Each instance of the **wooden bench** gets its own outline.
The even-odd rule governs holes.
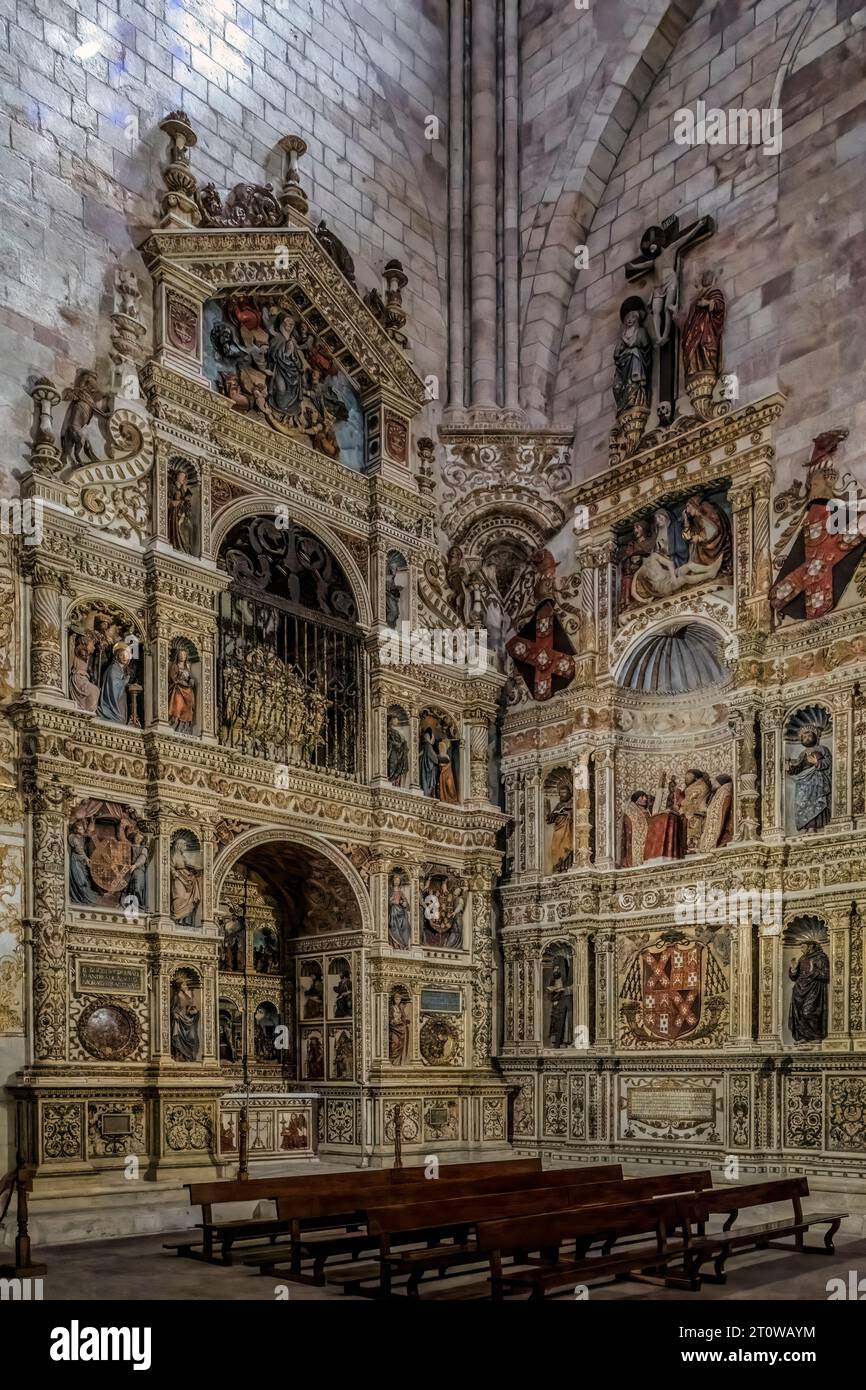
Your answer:
[[[291,1253],[288,1268],[276,1270],[290,1257],[280,1248],[250,1254],[244,1262],[264,1273],[279,1272],[281,1276],[318,1284],[325,1283],[324,1266],[332,1256],[350,1256],[354,1261],[361,1253],[379,1251],[379,1236],[370,1232],[364,1212],[365,1227],[364,1231],[312,1232],[302,1222],[329,1216],[335,1227],[341,1214],[332,1200],[311,1195],[307,1198],[279,1198],[277,1204],[279,1219],[292,1222]],[[461,1198],[475,1199],[534,1188],[543,1182],[549,1192],[577,1184],[592,1185],[596,1182],[621,1177],[621,1165],[596,1165],[577,1169],[489,1176],[480,1180],[451,1181],[445,1184],[440,1200],[444,1202]],[[414,1185],[402,1182],[387,1191],[366,1195],[366,1208],[395,1208],[428,1202],[438,1180],[421,1178]],[[303,1258],[313,1259],[312,1276],[300,1273]],[[370,1278],[370,1270],[366,1270],[349,1280],[356,1284]],[[377,1266],[373,1272],[378,1277],[379,1271]]]
[[[714,1274],[699,1276],[710,1282],[726,1283],[725,1264],[732,1254],[768,1248],[823,1254],[834,1254],[833,1238],[847,1212],[803,1214],[802,1199],[810,1194],[806,1177],[798,1177],[712,1190],[702,1194],[684,1205],[684,1216],[698,1231],[690,1240],[684,1263],[690,1278],[696,1280],[704,1263],[713,1262]],[[734,1225],[740,1210],[769,1205],[790,1201],[793,1210],[786,1217],[736,1230]],[[829,1226],[823,1237],[823,1245],[806,1245],[804,1238],[811,1226]],[[710,1216],[726,1214],[722,1231],[707,1233],[705,1228]],[[787,1237],[793,1237],[793,1243],[783,1243]]]
[[[713,1185],[709,1171],[612,1180],[557,1187],[538,1187],[490,1196],[470,1196],[456,1200],[446,1194],[437,1202],[426,1202],[394,1208],[370,1209],[367,1213],[367,1231],[380,1237],[381,1292],[388,1293],[394,1276],[409,1275],[405,1290],[408,1297],[419,1297],[418,1288],[426,1272],[435,1272],[443,1278],[451,1268],[477,1263],[484,1258],[479,1252],[475,1232],[481,1222],[589,1205],[614,1205],[676,1194],[700,1192]],[[393,1239],[409,1235],[428,1239],[428,1246],[392,1252]]]
[[[366,1169],[324,1174],[319,1172],[275,1176],[266,1178],[187,1184],[190,1203],[202,1207],[202,1220],[190,1231],[167,1239],[162,1246],[182,1256],[209,1261],[216,1259],[215,1247],[219,1246],[221,1263],[230,1264],[232,1248],[238,1242],[267,1239],[272,1243],[292,1230],[280,1216],[235,1218],[213,1216],[213,1206],[290,1198],[295,1194],[330,1196],[339,1192],[344,1199],[340,1210],[351,1218],[358,1198],[424,1181],[422,1168],[404,1169]],[[541,1159],[530,1158],[477,1164],[441,1165],[437,1181],[458,1182],[472,1174],[481,1179],[541,1172]]]
[[[579,1206],[568,1210],[480,1223],[477,1229],[477,1248],[489,1258],[491,1295],[497,1301],[507,1293],[529,1291],[531,1299],[594,1279],[629,1276],[663,1284],[668,1263],[682,1256],[686,1248],[687,1232],[680,1239],[672,1239],[683,1219],[682,1200],[676,1196],[664,1196],[638,1202]],[[562,1258],[559,1252],[563,1243],[572,1242],[588,1245],[601,1242],[602,1248],[595,1254]],[[502,1261],[506,1254],[522,1258],[523,1265],[503,1270]],[[642,1244],[621,1246],[614,1243],[621,1237],[644,1236]],[[528,1251],[541,1251],[541,1258],[534,1263],[525,1263]]]

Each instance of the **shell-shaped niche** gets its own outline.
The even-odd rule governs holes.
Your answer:
[[[618,673],[618,683],[622,688],[651,695],[687,694],[711,687],[724,686],[729,679],[721,638],[710,628],[697,622],[687,622],[677,627],[651,633],[638,642],[625,657]]]

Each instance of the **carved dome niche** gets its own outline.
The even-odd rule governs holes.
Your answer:
[[[616,675],[619,687],[641,694],[654,695],[692,694],[696,692],[725,686],[731,677],[724,656],[722,639],[712,628],[697,622],[685,622],[675,627],[649,633],[642,637],[625,656]]]

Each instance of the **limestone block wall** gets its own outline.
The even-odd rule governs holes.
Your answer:
[[[3,438],[0,478],[21,462],[21,443],[29,434],[31,403],[23,392],[30,376],[47,375],[67,386],[76,368],[104,361],[115,264],[144,273],[136,250],[158,204],[165,144],[157,122],[172,109],[183,108],[200,137],[192,165],[199,178],[225,190],[240,181],[280,183],[282,162],[276,143],[285,133],[299,132],[310,146],[300,168],[312,211],[324,217],[356,258],[360,286],[382,288],[381,269],[392,256],[401,260],[411,281],[405,295],[414,361],[420,372],[445,375],[445,289],[446,143],[425,138],[425,116],[447,117],[447,0],[139,0],[4,0],[0,7],[0,167],[4,191],[0,221],[0,325],[4,346],[0,367]],[[75,52],[98,39],[100,50],[85,58]]]
[[[683,225],[707,213],[716,219],[718,231],[688,258],[683,279],[684,298],[699,269],[716,268],[729,303],[723,369],[738,375],[741,402],[780,388],[789,397],[778,439],[778,487],[785,488],[797,473],[810,439],[822,429],[843,426],[859,437],[866,415],[859,379],[866,340],[861,318],[864,298],[863,250],[866,233],[862,197],[866,160],[866,6],[853,0],[760,0],[714,0],[699,6],[644,95],[647,72],[635,74],[640,108],[611,167],[589,231],[589,268],[576,272],[549,406],[557,426],[577,429],[576,476],[598,471],[612,417],[611,365],[620,305],[629,290],[622,267],[636,255],[643,230],[675,212]],[[673,142],[673,113],[684,106],[693,109],[697,98],[716,108],[768,108],[777,100],[783,114],[781,155],[739,145],[680,145]]]

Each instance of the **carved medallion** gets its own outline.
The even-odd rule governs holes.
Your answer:
[[[78,1035],[83,1048],[92,1056],[104,1061],[123,1060],[135,1052],[140,1041],[140,1027],[138,1021],[131,1012],[109,1001],[99,1001],[82,1013],[78,1022]]]

